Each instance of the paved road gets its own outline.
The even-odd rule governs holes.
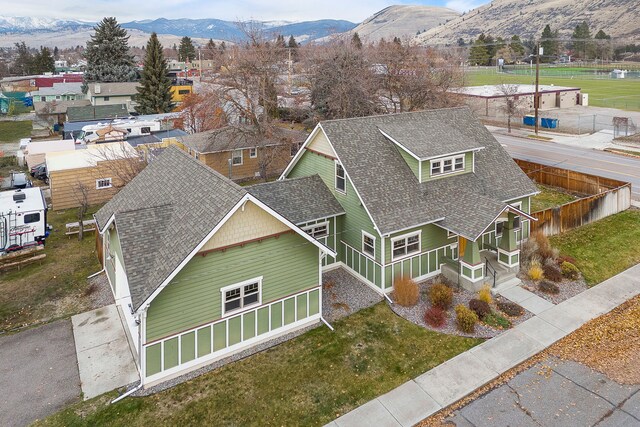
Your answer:
[[[58,411],[67,405],[79,399],[81,390],[71,320],[62,320],[12,335],[0,337],[0,426],[24,426]]]
[[[640,201],[640,159],[632,158],[595,150],[578,148],[559,144],[509,136],[502,134],[493,134],[513,157],[549,165],[555,165],[564,168],[625,181],[632,183],[632,198]]]
[[[565,426],[630,427],[640,425],[640,385],[624,385],[613,381],[602,374],[576,362],[564,361],[552,357],[519,374],[505,384],[493,390],[457,411],[447,420],[459,427],[484,427],[529,426],[546,427]]]

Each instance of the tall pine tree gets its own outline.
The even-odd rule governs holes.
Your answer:
[[[55,61],[52,55],[50,50],[46,47],[41,47],[39,52],[34,55],[33,57],[31,73],[36,74],[40,74],[48,72],[55,73]]]
[[[87,43],[85,54],[87,66],[84,76],[83,90],[86,94],[88,83],[95,82],[127,82],[136,80],[137,74],[133,58],[129,53],[128,36],[126,30],[122,28],[114,17],[106,17],[94,28],[95,32]]]
[[[352,37],[351,41],[351,45],[357,49],[362,49],[363,45],[358,33],[356,32],[355,32]]]
[[[196,55],[196,51],[192,41],[190,37],[185,36],[181,39],[179,49],[178,47],[179,59],[180,61],[189,62],[193,61]]]
[[[138,105],[135,108],[139,114],[153,114],[166,113],[172,111],[175,105],[172,101],[171,86],[171,81],[168,76],[168,70],[167,63],[163,55],[163,48],[154,32],[151,36],[146,47],[146,52],[140,85],[137,89],[138,93],[136,100]]]

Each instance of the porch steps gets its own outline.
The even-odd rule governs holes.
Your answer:
[[[516,277],[515,276],[515,272],[513,276],[513,277],[496,285],[496,287],[491,289],[492,294],[496,295],[499,294],[504,291],[515,287],[520,285],[522,283],[520,279]]]

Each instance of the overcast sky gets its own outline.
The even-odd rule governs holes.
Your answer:
[[[120,22],[160,18],[215,18],[229,20],[277,20],[296,21],[326,19],[342,19],[359,22],[381,9],[394,4],[416,4],[444,6],[460,11],[466,11],[489,1],[487,0],[418,0],[414,1],[356,0],[136,0],[28,0],[22,1],[2,0],[1,16],[23,16],[98,21],[105,16],[116,16]]]

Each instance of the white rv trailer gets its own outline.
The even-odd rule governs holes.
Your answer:
[[[138,136],[149,135],[154,131],[161,131],[161,122],[158,120],[147,120],[125,119],[115,119],[108,122],[102,122],[95,124],[82,127],[82,132],[78,138],[86,142],[90,142],[97,137],[93,136],[98,130],[106,128],[110,126],[119,129],[126,129],[128,133],[127,136]]]
[[[46,222],[47,206],[41,189],[37,187],[0,192],[0,255],[9,252],[44,243],[48,234]]]

